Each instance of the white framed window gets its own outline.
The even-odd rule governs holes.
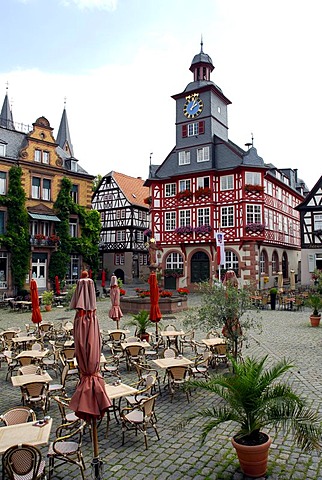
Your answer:
[[[246,208],[246,222],[247,224],[254,223],[261,223],[262,219],[261,211],[261,207],[260,205],[248,204]]]
[[[221,227],[233,227],[234,225],[234,206],[228,206],[226,207],[222,207],[221,210]]]
[[[40,178],[36,177],[33,177],[32,180],[32,198],[36,199],[40,199],[40,188],[41,182]]]
[[[47,179],[43,179],[42,192],[42,199],[45,200],[49,201],[51,198],[51,181]]]
[[[264,181],[265,193],[271,196],[273,195],[273,188],[272,183],[266,180]]]
[[[69,220],[69,233],[71,237],[76,238],[77,238],[77,219],[74,218],[73,220],[73,218]]]
[[[183,262],[183,258],[181,254],[174,252],[173,252],[169,254],[166,259],[166,269],[181,269],[183,270],[184,263]]]
[[[50,156],[49,152],[45,151],[43,153],[42,160],[44,164],[49,164],[49,154]]]
[[[76,172],[77,172],[77,161],[73,160],[72,159],[70,163],[71,167],[71,171]]]
[[[165,184],[165,197],[171,197],[176,195],[176,185],[175,183],[171,183],[169,184]]]
[[[42,158],[41,152],[42,154],[41,150],[37,149],[35,149],[34,154],[34,161],[37,162],[41,162],[41,156]]]
[[[198,226],[209,225],[210,225],[210,209],[208,208],[200,208],[197,210],[198,222]]]
[[[190,190],[191,188],[191,181],[189,180],[180,180],[179,183],[179,191],[181,192],[186,190]]]
[[[314,214],[314,229],[315,231],[318,230],[322,229],[322,215],[320,214]]]
[[[0,156],[5,156],[6,154],[6,144],[2,143],[0,143]]]
[[[227,250],[225,252],[225,266],[227,270],[233,270],[236,274],[238,277],[239,265],[238,258],[236,254],[233,251]]]
[[[0,172],[0,195],[5,195],[7,192],[7,176],[5,172]]]
[[[166,212],[165,215],[165,231],[170,231],[175,230],[176,226],[176,212],[172,212],[174,211],[170,212]]]
[[[125,257],[123,253],[117,253],[116,255],[115,253],[115,257],[114,261],[115,265],[124,265],[125,263]]]
[[[183,165],[190,164],[190,151],[180,151],[179,154],[179,165]]]
[[[279,262],[278,255],[276,251],[274,251],[272,255],[272,274],[274,274],[278,272],[279,270]]]
[[[72,185],[71,191],[70,194],[71,197],[74,202],[74,203],[78,203],[78,185]]]
[[[268,274],[268,257],[266,251],[262,250],[260,254],[260,273],[263,274]]]
[[[116,241],[119,242],[124,242],[125,240],[125,230],[118,230],[116,233]]]
[[[0,252],[0,288],[6,289],[7,287],[8,263],[7,262],[7,253],[5,252]]]
[[[188,137],[193,136],[195,136],[199,134],[199,123],[190,123],[192,124],[188,124]]]
[[[205,188],[210,187],[210,178],[208,177],[198,177],[197,180],[197,189],[200,188]]]
[[[202,162],[209,161],[209,146],[205,147],[199,148],[197,150],[197,162]]]
[[[246,172],[245,175],[245,183],[251,185],[261,185],[261,174],[258,172]]]
[[[180,210],[179,213],[179,225],[180,227],[185,226],[190,226],[191,224],[191,211],[189,210]]]
[[[71,255],[70,259],[69,274],[69,278],[70,278],[75,281],[80,277],[79,255]]]
[[[234,176],[232,175],[225,175],[220,178],[220,189],[223,191],[228,190],[232,190],[234,187]]]
[[[137,233],[137,242],[143,242],[144,238],[143,231],[139,230],[135,233]]]

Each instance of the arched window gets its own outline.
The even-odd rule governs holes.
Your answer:
[[[225,253],[225,261],[226,265],[225,266],[227,270],[233,270],[236,274],[236,276],[239,276],[239,265],[238,256],[232,251],[226,250]]]
[[[173,252],[169,254],[166,259],[166,269],[179,269],[183,270],[183,258],[181,254],[179,253]]]
[[[268,274],[268,256],[266,251],[264,250],[262,250],[260,254],[260,274]]]
[[[274,251],[272,255],[272,274],[277,274],[277,273],[279,270],[279,260],[278,255],[276,251]]]

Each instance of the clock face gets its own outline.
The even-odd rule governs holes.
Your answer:
[[[199,94],[194,94],[186,97],[186,101],[184,105],[183,111],[184,115],[188,118],[193,118],[197,116],[202,112],[203,108],[203,101],[199,98]]]

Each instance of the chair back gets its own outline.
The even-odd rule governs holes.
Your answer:
[[[153,414],[154,414],[154,410],[156,399],[158,395],[159,394],[156,394],[152,396],[145,399],[140,402],[140,407],[142,408],[144,415],[144,421],[147,423],[150,419]]]
[[[143,347],[134,345],[128,345],[130,346],[126,346],[125,351],[126,354],[131,357],[137,357],[144,354],[144,350]]]
[[[140,342],[141,340],[141,339],[135,336],[129,336],[131,337],[127,337],[124,339],[125,343],[136,342]]]
[[[32,364],[33,360],[33,357],[29,356],[22,356],[18,358],[17,359],[21,366],[24,366]]]
[[[175,381],[180,381],[185,380],[188,376],[189,371],[189,367],[187,366],[172,366],[167,369],[168,373],[169,374],[171,379]]]
[[[212,330],[208,332],[206,336],[207,339],[213,338],[217,338],[221,336],[220,335],[217,331]]]
[[[215,346],[215,353],[218,355],[227,355],[227,344],[219,344]]]
[[[29,421],[36,421],[36,416],[34,411],[28,407],[24,407],[23,406],[19,407],[15,407],[6,411],[5,413],[0,416],[0,419],[4,422],[6,426],[18,424],[25,423]]]
[[[31,365],[27,365],[21,366],[18,370],[18,375],[35,374],[41,373],[40,372],[40,368],[38,365],[34,364],[29,364]]]
[[[176,357],[176,353],[174,349],[170,348],[166,348],[163,353],[163,357],[166,358],[174,358]]]
[[[31,480],[36,480],[44,472],[44,464],[41,453],[35,446],[22,444],[13,446],[6,450],[3,455],[2,462],[4,471],[5,471],[10,479],[23,478],[27,478]]]
[[[43,345],[39,342],[34,342],[32,346],[32,350],[36,351],[40,351],[43,350]]]
[[[112,342],[120,342],[125,339],[125,334],[122,332],[114,331],[116,332],[110,332],[110,338]]]
[[[170,324],[165,327],[165,331],[175,331],[177,330],[175,326]]]

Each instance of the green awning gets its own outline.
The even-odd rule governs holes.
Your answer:
[[[61,221],[57,216],[53,215],[48,215],[32,213],[28,212],[30,217],[35,220],[41,220],[46,221],[59,222]]]

